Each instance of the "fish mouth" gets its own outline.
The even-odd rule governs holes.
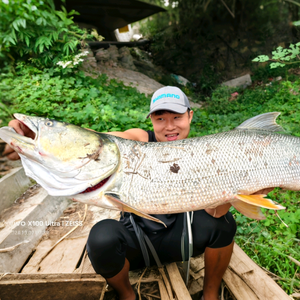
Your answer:
[[[83,196],[88,195],[88,197],[92,197],[96,195],[97,195],[108,188],[106,187],[108,186],[114,181],[117,174],[116,173],[116,172],[103,179],[99,182],[93,186],[89,187],[83,191],[77,194],[77,196],[81,195]]]
[[[81,194],[89,193],[99,189],[103,187],[108,181],[111,177],[113,175],[111,175],[106,178],[100,181],[100,182],[93,186],[87,188],[87,189],[80,193]]]
[[[34,132],[35,136],[36,137],[38,133],[38,123],[41,119],[42,118],[36,117],[29,117],[25,115],[17,113],[16,112],[13,116],[32,131]]]

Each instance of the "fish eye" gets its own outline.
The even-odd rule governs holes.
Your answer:
[[[46,120],[44,124],[47,126],[52,127],[53,126],[53,122],[49,120],[47,120],[47,122]]]

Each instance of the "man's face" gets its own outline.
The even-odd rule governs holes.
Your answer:
[[[190,111],[190,113],[186,112],[183,114],[174,113],[170,112],[165,112],[160,115],[151,114],[150,118],[151,118],[155,135],[158,142],[164,142],[178,140],[187,138],[190,130],[190,124],[192,120],[193,115],[193,111]]]

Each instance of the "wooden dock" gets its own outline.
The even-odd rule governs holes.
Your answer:
[[[70,300],[84,299],[111,300],[115,299],[115,294],[106,284],[104,278],[94,272],[85,249],[85,245],[90,229],[94,224],[102,219],[119,217],[119,212],[112,211],[79,203],[71,203],[63,199],[58,198],[47,200],[43,195],[43,190],[36,186],[33,195],[26,198],[24,194],[16,201],[9,200],[12,208],[4,208],[0,216],[0,225],[4,224],[0,229],[0,300],[7,300],[16,299],[29,300]],[[180,262],[167,265],[160,269],[156,267],[130,272],[130,282],[137,289],[144,299],[181,300],[198,299],[203,286],[205,268],[203,255],[192,259],[189,284],[187,288],[182,279]],[[289,296],[259,267],[235,244],[233,255],[222,284],[222,291],[226,288],[229,292],[227,296],[222,292],[223,300],[292,300]],[[20,185],[21,179],[13,180],[6,174],[0,181],[9,180],[12,190],[17,190],[12,186],[15,184]],[[33,201],[32,197],[40,197]],[[14,169],[10,174],[16,174]]]

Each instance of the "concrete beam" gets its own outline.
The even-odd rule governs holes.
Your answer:
[[[51,222],[56,220],[69,205],[72,202],[64,197],[57,197],[49,196],[43,188],[37,187],[29,198],[20,203],[14,203],[12,206],[1,213],[0,219],[4,226],[0,231],[0,273],[15,273],[20,271],[26,260],[38,243],[45,231],[47,227]]]
[[[3,177],[0,180],[0,213],[5,209],[11,206],[17,198],[25,192],[30,185],[30,181],[28,177],[26,176],[23,167],[18,167],[20,168],[15,168],[11,170],[11,172],[7,174]]]

